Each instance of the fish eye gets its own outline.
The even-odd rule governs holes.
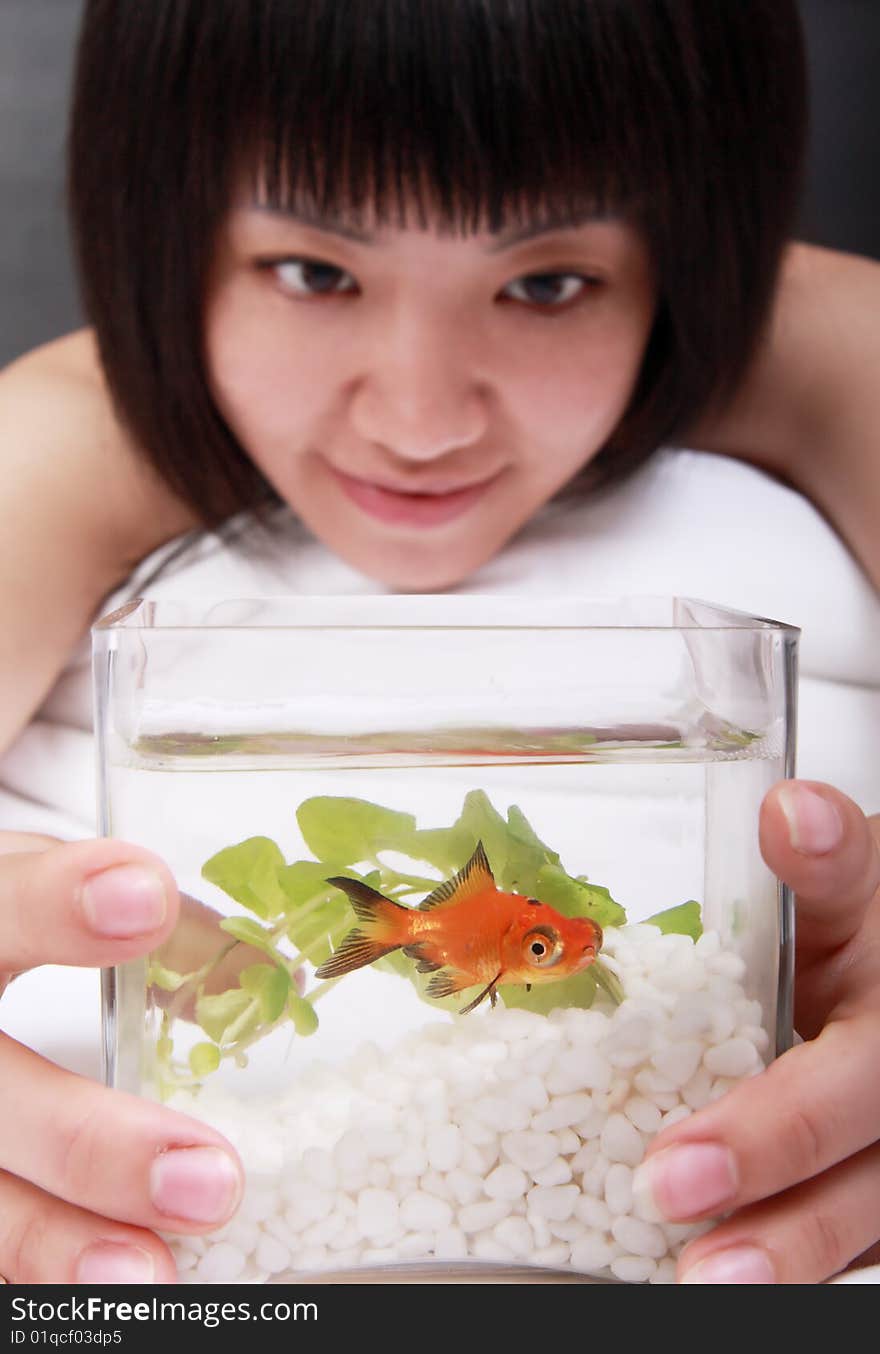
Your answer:
[[[539,968],[553,967],[562,958],[564,947],[557,933],[551,928],[534,928],[524,937],[523,946],[523,953],[525,961],[532,966]]]

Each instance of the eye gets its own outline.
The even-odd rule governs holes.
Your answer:
[[[312,297],[344,294],[356,290],[356,283],[349,273],[331,264],[314,259],[289,257],[282,259],[265,259],[258,262],[258,268],[272,273],[282,289],[295,296],[307,298]]]
[[[523,956],[527,964],[536,968],[545,968],[553,966],[562,958],[564,947],[558,934],[550,927],[533,929],[526,934],[523,940]]]
[[[542,273],[528,275],[513,281],[503,291],[508,298],[534,306],[552,309],[562,309],[578,298],[586,291],[601,285],[600,280],[575,273]]]

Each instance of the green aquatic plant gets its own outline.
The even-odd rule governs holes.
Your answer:
[[[304,1037],[318,1029],[317,1002],[343,978],[332,978],[301,991],[306,967],[317,968],[334,952],[355,923],[352,906],[340,889],[327,881],[336,875],[360,880],[401,904],[414,906],[439,883],[422,872],[426,864],[446,879],[457,873],[482,841],[499,889],[539,898],[567,917],[589,918],[603,928],[625,925],[627,914],[606,888],[584,876],[567,874],[558,853],[541,840],[516,804],[503,817],[482,790],[468,792],[457,820],[447,828],[419,828],[414,815],[355,798],[323,796],[304,800],[296,814],[300,834],[314,858],[287,862],[278,844],[266,837],[252,837],[218,851],[203,865],[201,874],[248,913],[220,920],[218,925],[230,940],[197,971],[177,973],[154,958],[147,981],[171,997],[162,1013],[162,1027],[157,1044],[157,1078],[162,1091],[198,1082],[229,1058],[243,1063],[249,1046],[283,1024]],[[600,957],[588,970],[557,982],[531,986],[502,984],[497,992],[505,1005],[543,1013],[562,1006],[590,1007],[600,986],[616,1003],[623,999],[619,981]],[[457,1012],[469,998],[468,990],[441,999],[427,995],[428,979],[402,951],[394,951],[372,966],[410,981],[420,999],[432,1006]],[[696,940],[701,932],[700,905],[691,900],[649,918],[661,931],[685,933]],[[173,1023],[186,1011],[207,1037],[190,1049],[187,1068],[174,1064]],[[225,991],[209,991],[219,966],[240,946],[245,962]]]

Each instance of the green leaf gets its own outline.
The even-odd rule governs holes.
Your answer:
[[[542,867],[548,864],[559,866],[559,855],[541,841],[518,806],[513,805],[508,808],[507,835],[507,860],[499,885],[506,889],[533,896],[537,887],[538,875]]]
[[[597,922],[602,927],[623,925],[627,921],[624,909],[614,901],[607,889],[587,882],[583,879],[570,876],[559,865],[547,864],[538,871],[535,887],[535,896],[568,917],[586,917]]]
[[[294,992],[288,996],[287,1008],[297,1034],[304,1036],[312,1035],[318,1028],[318,1017],[312,1004]]]
[[[275,842],[265,837],[252,837],[236,845],[224,849],[209,859],[202,868],[202,877],[220,888],[242,906],[264,918],[274,917],[284,910],[286,899],[278,878],[278,872],[285,864],[283,854]]]
[[[288,997],[291,983],[290,978],[286,970],[277,965],[256,964],[245,969],[239,974],[239,981],[242,989],[259,1000],[261,1018],[268,1023],[272,1023],[282,1014]]]
[[[588,1008],[593,1003],[596,987],[596,981],[591,968],[562,980],[532,985],[531,991],[527,991],[525,985],[513,984],[499,986],[498,991],[506,1007],[525,1009],[542,1014],[547,1014],[551,1011],[563,1007],[573,1007]]]
[[[230,917],[222,920],[219,924],[220,928],[232,936],[237,940],[264,951],[273,956],[275,952],[274,942],[271,935],[268,931],[250,918]]]
[[[501,879],[507,862],[509,848],[507,823],[494,807],[484,791],[475,789],[466,795],[460,816],[451,830],[455,835],[456,844],[460,844],[460,854],[455,867],[456,872],[466,865],[475,848],[478,841],[482,842],[496,881]]]
[[[260,1021],[259,1004],[243,989],[237,987],[220,994],[209,996],[202,996],[196,1003],[196,1021],[215,1043],[222,1044],[226,1039],[226,1033],[250,1008],[250,1017],[245,1024],[245,1028],[236,1030],[236,1038],[256,1028]]]
[[[218,1068],[221,1060],[221,1052],[215,1043],[201,1042],[192,1047],[189,1053],[189,1065],[194,1075],[200,1078],[210,1074]]]
[[[286,900],[283,912],[289,913],[336,893],[335,888],[327,883],[328,877],[346,873],[344,862],[326,860],[318,861],[298,860],[280,869],[278,873],[278,879]]]
[[[149,965],[147,975],[147,985],[156,986],[162,990],[172,992],[177,990],[191,975],[183,975],[165,967],[156,960],[152,960]]]
[[[307,846],[319,860],[336,860],[347,866],[373,859],[378,851],[385,849],[408,850],[415,832],[415,819],[413,815],[396,811],[356,798],[322,796],[304,800],[297,811],[297,822]]]
[[[690,900],[680,905],[675,906],[645,919],[645,923],[658,927],[664,934],[671,933],[688,935],[696,942],[703,932],[700,904],[694,900]]]

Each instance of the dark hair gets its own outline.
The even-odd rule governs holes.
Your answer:
[[[79,47],[70,143],[70,195],[74,240],[84,298],[117,411],[147,458],[208,523],[271,498],[270,490],[222,419],[209,390],[203,351],[204,292],[216,234],[242,169],[261,176],[272,202],[310,200],[319,210],[353,216],[367,209],[380,224],[407,221],[405,203],[456,232],[539,218],[546,211],[619,211],[643,229],[660,283],[658,311],[633,400],[618,430],[585,473],[592,482],[622,473],[680,431],[740,378],[762,330],[798,196],[805,121],[804,59],[795,0],[209,0],[88,0]]]

